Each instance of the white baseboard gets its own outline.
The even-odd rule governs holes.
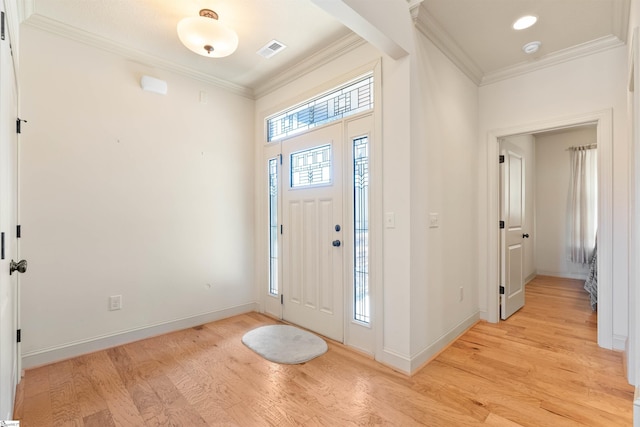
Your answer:
[[[539,273],[536,271],[535,271],[525,278],[524,283],[526,285],[536,277]]]
[[[588,276],[588,273],[575,273],[557,272],[541,271],[537,271],[537,275],[541,275],[548,276],[563,278],[582,280],[587,280]]]
[[[216,311],[152,325],[119,332],[112,334],[101,336],[26,353],[22,354],[22,368],[27,369],[48,364],[124,344],[200,325],[222,319],[257,310],[257,303],[246,304]]]
[[[433,343],[411,357],[410,364],[410,373],[413,373],[425,364],[430,359],[452,342],[455,340],[480,319],[480,313],[477,312],[465,319],[448,332],[444,334]]]
[[[383,349],[383,354],[379,357],[376,356],[376,361],[409,375],[411,374],[411,359],[407,356],[388,349]]]
[[[425,363],[457,338],[480,319],[480,312],[476,312],[450,330],[424,349],[412,356],[407,356],[385,348],[380,356],[375,358],[377,361],[403,373],[411,375],[424,365]]]
[[[627,337],[614,334],[612,337],[612,349],[618,351],[625,351],[627,347]]]
[[[491,323],[497,323],[500,321],[498,320],[494,320],[492,321],[488,311],[486,310],[480,310],[479,313],[479,319]]]
[[[633,426],[636,427],[640,427],[640,387],[636,387],[635,389],[633,405]]]

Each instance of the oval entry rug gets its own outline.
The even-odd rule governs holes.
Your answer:
[[[293,326],[287,325],[269,325],[254,329],[246,333],[242,338],[242,342],[248,347],[266,359],[276,363],[289,364],[298,364],[308,361],[325,353],[328,348],[327,343],[319,337],[311,333]]]

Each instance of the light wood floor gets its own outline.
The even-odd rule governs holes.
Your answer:
[[[272,319],[253,313],[79,357],[74,359],[27,371],[18,391],[15,414],[23,426],[112,426],[301,425],[310,426],[389,425],[465,426],[470,425],[512,426],[632,426],[632,389],[624,379],[621,354],[596,347],[596,316],[591,311],[580,281],[539,277],[527,286],[526,306],[507,321],[499,324],[478,323],[428,365],[411,377],[397,373],[331,342],[325,355],[301,365],[279,365],[264,360],[240,343],[246,331],[261,325],[275,323]]]

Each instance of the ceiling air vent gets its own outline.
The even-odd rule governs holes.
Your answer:
[[[280,52],[287,47],[287,46],[280,42],[276,40],[272,40],[263,47],[257,51],[257,54],[265,58],[269,58]]]

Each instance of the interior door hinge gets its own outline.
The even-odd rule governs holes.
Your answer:
[[[499,227],[500,229],[504,229],[505,227],[505,221],[501,221],[503,220],[499,221]]]
[[[16,342],[19,343],[21,342],[21,329],[18,329],[17,332],[16,336],[17,340]]]
[[[283,158],[282,154],[279,154],[279,159],[280,165],[282,165],[283,159]]]
[[[501,164],[505,162],[505,156],[503,155],[499,155],[499,163]]]
[[[5,234],[6,233],[2,232],[0,234],[0,259],[5,259]]]
[[[16,131],[19,135],[21,132],[21,122],[23,122],[27,123],[27,120],[22,120],[24,119],[17,118],[16,121]]]
[[[1,13],[0,20],[1,18],[0,29],[0,38],[1,40],[5,40],[5,13],[3,10]]]
[[[504,286],[500,286],[499,291],[500,295],[504,295],[505,293],[505,288]]]
[[[280,230],[280,234],[283,234],[283,226],[281,223]]]
[[[17,238],[21,238],[21,225],[17,225],[16,228],[16,236]]]
[[[284,302],[283,299],[283,294],[281,294],[281,304],[282,306]]]

